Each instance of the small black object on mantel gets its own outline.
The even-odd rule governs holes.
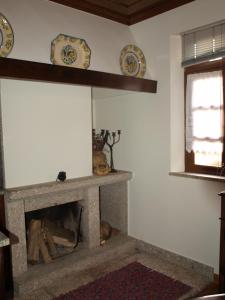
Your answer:
[[[55,180],[59,181],[63,181],[62,182],[66,180],[66,172],[64,171],[60,171],[58,174],[57,179]]]

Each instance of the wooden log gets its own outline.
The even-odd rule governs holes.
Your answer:
[[[53,258],[57,257],[57,249],[54,242],[53,238],[51,234],[48,230],[47,228],[46,230],[46,237],[47,243],[50,253]]]
[[[44,239],[42,235],[40,235],[39,238],[39,244],[40,250],[44,263],[46,263],[46,264],[51,262],[52,260],[51,256],[49,254],[48,249],[45,243]]]
[[[30,223],[29,226],[28,245],[28,261],[32,263],[33,264],[37,263],[39,260],[39,239],[41,232],[41,222],[42,221],[33,219]]]
[[[31,263],[34,264],[38,263],[39,261],[39,256],[40,248],[38,240],[40,235],[40,233],[35,241],[34,249],[32,254]]]
[[[48,229],[45,225],[45,224],[47,221],[47,219],[43,219],[42,221],[42,225],[40,226],[42,226],[41,230],[43,239],[46,245],[47,245],[47,249],[48,249],[50,253],[48,254],[54,257],[57,255],[57,251],[56,247],[52,238],[52,236]]]
[[[67,239],[62,237],[56,236],[53,235],[52,237],[55,244],[57,244],[65,247],[72,248],[74,247],[76,243],[74,242],[72,242]]]
[[[59,226],[56,224],[47,220],[45,220],[45,227],[46,231],[50,233],[52,237],[55,244],[61,245],[67,247],[74,247],[75,245],[74,233],[70,230],[66,229],[61,226]]]

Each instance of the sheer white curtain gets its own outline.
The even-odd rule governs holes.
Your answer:
[[[222,71],[216,71],[212,72],[192,74],[187,76],[186,101],[186,149],[189,154],[192,150],[195,154],[195,163],[201,165],[217,166],[217,167],[221,166],[222,153],[223,149],[222,136],[223,138],[223,116],[222,112],[223,106],[223,86]]]

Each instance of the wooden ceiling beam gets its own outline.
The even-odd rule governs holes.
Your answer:
[[[194,1],[196,0],[169,0],[171,1],[165,0],[163,0],[159,3],[154,5],[146,8],[133,14],[129,16],[129,20],[128,25],[132,25],[137,23],[139,22],[155,16],[161,14],[165,12]]]
[[[99,5],[93,4],[87,1],[83,0],[84,1],[74,0],[48,0],[65,6],[80,10],[108,19],[127,25],[128,25],[129,21],[129,17],[127,15],[117,12],[116,12],[111,9],[106,8]]]
[[[196,0],[138,0],[140,1],[132,0],[116,0],[112,1],[108,0],[60,0],[49,0],[49,1],[87,12],[96,15],[118,22],[127,25],[131,25],[160,14],[180,6]]]
[[[157,5],[158,5],[159,2],[163,0],[140,0],[142,1],[135,2],[131,5],[128,8],[128,15],[130,16],[134,13],[136,13],[142,11],[144,9],[149,9],[154,6]]]
[[[125,15],[128,15],[128,10],[126,6],[122,3],[116,2],[117,1],[101,0],[102,1],[96,0],[87,0],[89,3],[98,6],[100,8],[104,8],[110,11]]]

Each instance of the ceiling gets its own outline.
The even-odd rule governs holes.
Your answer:
[[[61,4],[66,6],[84,11],[93,14],[124,24],[128,25],[132,25],[136,23],[175,8],[182,5],[183,5],[196,0],[49,0],[49,1]]]

